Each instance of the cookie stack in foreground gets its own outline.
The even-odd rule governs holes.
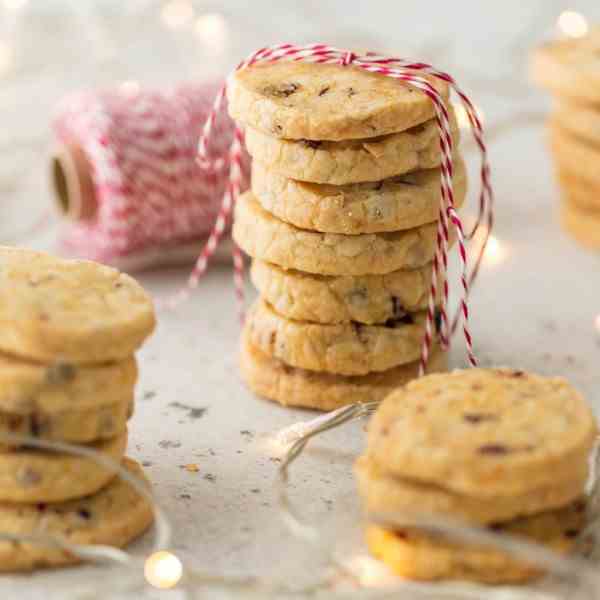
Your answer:
[[[261,295],[248,316],[242,347],[242,372],[250,388],[260,395],[287,404],[328,410],[353,402],[383,399],[389,392],[417,375],[435,248],[440,192],[440,157],[438,132],[432,102],[423,94],[394,80],[352,67],[285,62],[253,67],[238,72],[229,91],[229,111],[245,127],[246,146],[253,159],[251,190],[238,199],[233,235],[239,246],[253,258],[252,278]],[[455,175],[456,205],[461,206],[466,196],[465,165],[457,155]],[[429,370],[445,370],[447,357],[434,348]],[[433,79],[443,98],[448,98],[448,87]],[[452,135],[458,143],[457,119],[451,114]]]
[[[123,546],[144,531],[152,521],[152,505],[112,471],[89,458],[16,445],[1,437],[2,433],[32,436],[41,440],[64,442],[95,450],[122,464],[133,475],[144,478],[140,465],[124,457],[127,444],[127,420],[132,415],[137,369],[134,353],[153,330],[155,321],[151,300],[135,281],[113,269],[85,261],[67,261],[29,250],[0,248],[0,530],[3,534],[47,536],[75,544],[100,544]],[[76,563],[76,557],[55,547],[38,544],[0,541],[0,571],[14,571]]]
[[[569,552],[585,522],[584,489],[588,474],[588,458],[597,433],[594,417],[581,396],[563,379],[542,377],[518,371],[498,369],[472,369],[425,377],[414,381],[385,399],[370,423],[367,452],[357,461],[356,470],[360,492],[368,513],[377,524],[368,525],[367,541],[371,551],[401,576],[417,579],[465,579],[493,583],[522,582],[540,575],[539,569],[493,548],[471,545],[414,527],[415,519],[431,517],[482,526],[542,544],[558,552]]]
[[[581,244],[594,249],[600,249],[600,157],[600,63],[598,59],[600,52],[600,27],[595,27],[586,37],[556,41],[540,47],[534,54],[532,69],[534,79],[555,96],[555,107],[549,123],[552,150],[562,191],[561,217],[563,225]]]

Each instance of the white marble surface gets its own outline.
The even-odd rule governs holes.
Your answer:
[[[559,11],[571,7],[600,20],[596,2],[521,2],[514,0],[494,3],[459,0],[452,3],[390,2],[252,2],[195,2],[196,16],[217,13],[223,17],[205,21],[200,38],[189,29],[167,30],[160,21],[161,2],[99,2],[101,19],[91,20],[87,2],[74,3],[83,11],[76,21],[64,13],[66,3],[31,0],[26,19],[11,39],[17,43],[22,69],[0,85],[0,242],[20,235],[51,204],[44,176],[49,117],[54,102],[69,88],[135,79],[155,83],[222,72],[252,48],[284,39],[303,41],[327,40],[340,45],[393,48],[450,69],[474,96],[492,130],[524,113],[522,120],[492,139],[491,154],[496,195],[498,255],[487,262],[472,298],[472,326],[476,351],[484,364],[498,364],[566,375],[585,393],[596,410],[600,410],[600,330],[593,327],[600,313],[600,257],[578,248],[559,228],[556,217],[557,193],[539,119],[548,103],[526,84],[525,49],[548,33]],[[292,498],[323,525],[325,540],[321,553],[289,536],[277,516],[273,486],[277,453],[268,434],[309,414],[279,407],[253,397],[240,383],[236,367],[238,324],[228,265],[213,267],[191,302],[174,313],[161,314],[157,333],[141,353],[141,376],[136,413],[131,423],[131,455],[145,462],[159,502],[170,516],[175,533],[174,553],[208,572],[265,575],[298,584],[320,572],[326,552],[334,546],[348,556],[363,552],[350,467],[363,441],[362,424],[355,424],[317,440],[293,472]],[[0,598],[63,600],[82,597],[79,591],[118,581],[117,574],[98,566],[67,571],[0,578]],[[185,280],[186,268],[144,274],[140,279],[158,297],[165,296]],[[39,248],[54,249],[55,224],[20,241]],[[464,364],[462,340],[457,336],[452,357],[455,366]],[[121,595],[101,592],[99,598],[142,598],[140,594]],[[134,549],[143,554],[151,544],[149,535]],[[192,474],[180,466],[195,462],[201,470]],[[475,167],[475,153],[469,152],[471,167]],[[219,597],[213,589],[205,597]],[[177,591],[165,597],[183,597]]]

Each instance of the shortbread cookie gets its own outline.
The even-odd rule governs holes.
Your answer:
[[[249,335],[245,334],[242,339],[241,358],[241,372],[246,383],[251,390],[258,395],[280,403],[285,406],[294,406],[329,411],[348,404],[363,402],[380,401],[392,391],[419,375],[419,360],[381,372],[371,373],[361,376],[345,376],[305,370],[291,367],[279,360],[269,356],[248,342]],[[447,354],[436,349],[431,354],[427,367],[427,373],[447,371]]]
[[[251,193],[247,192],[238,199],[233,230],[233,236],[238,245],[250,256],[288,268],[317,274],[340,275],[384,274],[401,269],[411,269],[420,267],[431,261],[435,255],[437,224],[432,224],[413,229],[398,232],[375,234],[364,234],[352,236],[314,232],[297,228],[276,218],[262,208]]]
[[[246,129],[245,139],[248,151],[254,160],[261,162],[265,168],[290,178],[308,182],[338,185],[378,181],[420,169],[430,169],[439,166],[441,158],[438,126],[434,119],[405,131],[378,138],[336,142],[278,139],[251,128]],[[451,131],[455,148],[458,144],[458,130],[454,112],[451,112]]]
[[[250,309],[247,319],[247,333],[249,342],[271,357],[277,358],[290,366],[344,375],[363,375],[376,371],[383,371],[419,360],[425,327],[425,313],[408,314],[402,318],[383,325],[364,325],[355,322],[331,325],[289,320],[276,313],[265,301],[259,299]]]
[[[550,139],[551,147],[560,170],[567,171],[581,180],[596,187],[600,186],[600,169],[597,168],[600,163],[600,144],[596,145],[587,142],[577,138],[564,130],[554,119],[550,125]]]
[[[346,276],[324,276],[283,269],[275,265],[254,259],[251,270],[252,280],[264,299],[268,301],[278,313],[290,319],[330,324],[354,321],[367,324],[382,323],[405,316],[409,312],[417,312],[427,308],[432,275],[432,264],[413,270],[400,270],[384,275]]]
[[[587,36],[553,41],[540,46],[534,53],[532,63],[532,76],[537,83],[557,95],[569,97],[575,100],[598,104],[600,100],[600,69],[598,69],[598,56],[600,52],[600,27],[593,27]]]
[[[434,222],[438,219],[440,208],[440,168],[415,172],[373,183],[365,183],[337,186],[308,183],[290,179],[264,167],[260,162],[253,160],[252,187],[254,196],[266,211],[299,228],[329,233],[354,234],[404,230]],[[455,199],[455,205],[458,209],[465,200],[467,185],[464,161],[458,157],[455,162],[455,175],[453,179]]]
[[[569,203],[578,208],[590,213],[600,213],[600,183],[596,184],[591,184],[584,181],[575,175],[565,170],[559,170],[558,176],[561,187],[561,193],[564,199],[564,202]]]
[[[517,556],[508,554],[490,546],[467,545],[457,540],[412,528],[390,531],[374,524],[367,527],[367,543],[370,551],[401,577],[420,580],[435,580],[439,579],[466,580],[495,584],[524,582],[541,576],[544,572],[540,567],[522,562]],[[572,548],[579,533],[585,526],[585,502],[578,501],[565,508],[494,526],[493,530],[504,534],[522,538],[527,542],[540,544],[553,551],[566,555]]]
[[[434,104],[426,95],[405,83],[357,68],[332,65],[291,62],[280,62],[252,67],[237,72],[228,89],[229,112],[233,118],[248,126],[256,128],[271,136],[290,139],[339,140],[366,138],[406,130],[435,116]],[[444,101],[448,100],[449,92],[447,85],[438,79],[419,73],[419,77],[425,77],[440,93]]]
[[[133,354],[154,328],[155,318],[151,299],[134,279],[111,268],[90,261],[65,260],[29,250],[0,247],[0,349],[7,353],[44,362],[94,363],[125,359]]]
[[[593,144],[600,145],[600,111],[598,106],[591,106],[583,104],[577,104],[567,99],[559,99],[555,107],[554,112],[553,119],[561,128],[575,136],[587,141]]]
[[[42,439],[81,443],[110,438],[122,433],[133,408],[134,389],[137,378],[137,366],[134,357],[115,363],[90,366],[78,366],[62,363],[48,366],[27,362],[0,354],[0,448],[3,447],[2,432],[38,437]]]
[[[587,469],[588,456],[597,434],[596,422],[591,410],[579,393],[565,379],[544,377],[518,370],[474,368],[440,375],[431,375],[412,382],[386,398],[370,422],[367,455],[392,475],[442,486],[450,491],[478,498],[523,494],[576,478]]]
[[[0,531],[4,534],[55,538],[63,542],[76,545],[104,545],[123,548],[149,528],[153,520],[153,513],[151,501],[142,495],[128,482],[116,477],[105,487],[93,495],[80,499],[57,503],[16,504],[0,503]],[[81,559],[65,550],[41,543],[0,541],[0,572],[28,571],[40,568],[64,566],[78,563]],[[142,483],[149,485],[139,464],[129,459],[124,459],[122,466]]]
[[[561,221],[564,229],[574,237],[579,243],[588,248],[596,250],[600,249],[600,210],[592,211],[580,208],[573,203],[568,201],[561,204]]]
[[[355,465],[355,472],[361,497],[367,513],[381,517],[400,517],[410,522],[410,517],[421,518],[430,515],[475,524],[487,524],[503,522],[549,510],[561,508],[583,496],[588,475],[587,468],[575,474],[572,479],[516,495],[500,495],[484,499],[454,493],[439,485],[401,478],[389,474],[366,456],[360,456]]]
[[[0,502],[34,503],[39,502],[59,502],[92,494],[105,485],[114,475],[113,471],[101,465],[91,458],[32,449],[0,454]],[[123,457],[127,444],[127,433],[123,432],[117,437],[85,446],[118,463]]]

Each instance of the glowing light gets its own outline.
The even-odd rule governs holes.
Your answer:
[[[5,10],[12,12],[17,12],[23,9],[29,0],[2,0],[2,4]]]
[[[146,561],[144,570],[146,579],[151,586],[160,589],[169,589],[175,587],[181,579],[183,572],[183,566],[178,557],[171,553],[166,551],[159,551],[149,556]]]
[[[600,335],[600,315],[599,313],[596,317],[594,322],[597,333]]]
[[[7,43],[0,41],[0,76],[7,73],[11,69],[13,62],[13,51],[11,47]]]
[[[132,96],[137,95],[140,91],[141,87],[139,81],[129,80],[121,83],[119,87],[120,92],[124,95],[128,96]]]
[[[588,20],[581,14],[577,12],[569,10],[566,10],[561,13],[557,20],[557,27],[560,33],[566,36],[574,38],[585,36],[589,30]]]
[[[469,117],[467,111],[462,103],[457,103],[453,105],[458,125],[460,129],[470,129],[470,122]],[[481,122],[483,122],[485,117],[483,111],[479,107],[475,107],[475,111]]]
[[[218,13],[208,13],[198,17],[195,22],[194,29],[199,40],[204,44],[216,50],[222,50],[227,42],[227,36],[228,32],[227,23],[224,17]]]
[[[503,263],[507,258],[509,254],[509,250],[506,244],[498,239],[495,235],[491,234],[488,239],[483,260],[483,264],[490,267],[494,267]],[[470,252],[470,256],[473,261],[480,249],[485,240],[487,229],[486,225],[481,225],[479,228],[472,241],[474,247]],[[465,218],[464,221],[467,230],[475,223],[474,218]]]
[[[490,266],[495,266],[504,262],[508,254],[507,248],[493,235],[489,235],[483,261]]]
[[[164,5],[161,12],[161,17],[164,23],[170,28],[175,29],[183,27],[191,23],[194,17],[194,8],[189,0],[172,0]]]
[[[384,587],[393,583],[394,577],[387,568],[382,563],[367,555],[357,555],[344,562],[348,568],[358,579],[362,586],[371,588],[380,587]]]
[[[289,447],[289,443],[287,443],[277,434],[266,436],[259,442],[261,449],[270,456],[275,458],[279,458],[283,456]]]

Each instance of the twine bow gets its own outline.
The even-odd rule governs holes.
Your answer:
[[[261,63],[271,63],[279,61],[306,62],[350,66],[404,82],[426,94],[433,104],[440,136],[441,164],[441,191],[436,250],[432,265],[433,275],[430,289],[424,338],[422,346],[420,372],[424,373],[431,350],[436,313],[435,302],[441,287],[439,334],[442,347],[446,349],[461,319],[468,359],[472,367],[477,365],[472,346],[472,337],[469,330],[469,291],[476,278],[493,224],[493,197],[487,151],[484,141],[482,123],[473,104],[451,76],[426,63],[379,55],[372,52],[361,54],[321,44],[298,46],[286,43],[257,50],[238,65],[236,71]],[[439,92],[422,74],[426,74],[444,82],[458,95],[467,114],[472,132],[481,156],[481,187],[477,219],[471,232],[465,236],[462,222],[455,209],[453,186],[453,141],[450,129],[448,110]],[[205,124],[198,146],[198,162],[205,169],[220,169],[229,167],[229,180],[218,217],[208,240],[199,257],[189,278],[187,286],[180,294],[185,297],[196,287],[207,269],[209,260],[217,248],[230,219],[233,206],[240,192],[242,147],[244,136],[242,129],[237,125],[227,162],[210,160],[208,146],[216,117],[221,112],[227,89],[227,82],[216,96],[213,108]],[[461,268],[460,278],[462,294],[457,312],[449,324],[447,309],[449,288],[447,278],[449,234],[450,226],[456,231]],[[234,242],[233,256],[235,288],[242,307],[241,316],[243,321],[244,265],[241,251]],[[467,256],[466,240],[474,237],[485,219],[485,234],[473,267],[469,272]]]

